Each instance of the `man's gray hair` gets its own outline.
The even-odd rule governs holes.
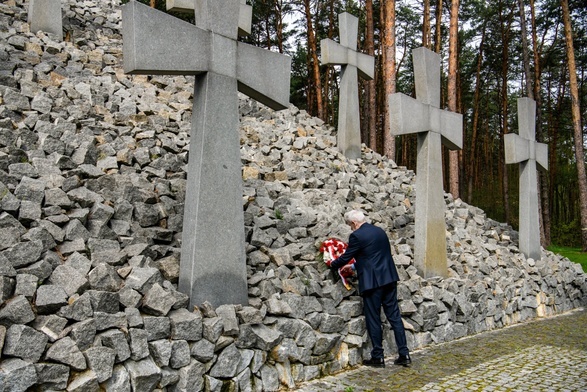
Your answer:
[[[366,220],[364,213],[358,210],[352,210],[346,213],[345,212],[344,218],[346,223],[355,222],[360,223],[364,223]]]

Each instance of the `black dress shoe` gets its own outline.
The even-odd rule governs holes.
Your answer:
[[[372,358],[363,361],[363,365],[374,367],[385,367],[385,363],[383,358]]]
[[[407,355],[406,356],[400,355],[394,362],[395,365],[399,365],[401,366],[408,367],[411,363],[412,362],[410,357],[411,356]]]

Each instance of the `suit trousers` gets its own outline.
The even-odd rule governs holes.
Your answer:
[[[399,355],[408,355],[409,353],[405,332],[397,299],[397,282],[396,282],[377,288],[365,291],[362,295],[363,299],[363,304],[367,330],[373,346],[371,353],[371,358],[383,358],[382,334],[381,311],[382,307],[394,333],[395,341],[398,348]]]

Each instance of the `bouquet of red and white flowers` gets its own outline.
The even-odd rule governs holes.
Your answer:
[[[335,238],[330,238],[323,242],[320,248],[320,252],[323,253],[323,259],[329,268],[332,261],[342,255],[348,246],[346,243]],[[352,276],[354,275],[354,272],[347,272],[347,270],[342,270],[342,268],[338,268],[338,273],[346,289],[349,290],[353,287],[348,280]],[[356,259],[352,259],[348,265],[354,264]]]

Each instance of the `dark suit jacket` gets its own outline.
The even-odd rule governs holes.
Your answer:
[[[392,257],[389,240],[384,230],[368,223],[364,223],[350,235],[348,247],[340,257],[332,261],[331,268],[339,268],[345,265],[354,258],[356,261],[355,266],[359,283],[359,291],[362,293],[368,290],[374,289],[400,280]]]

